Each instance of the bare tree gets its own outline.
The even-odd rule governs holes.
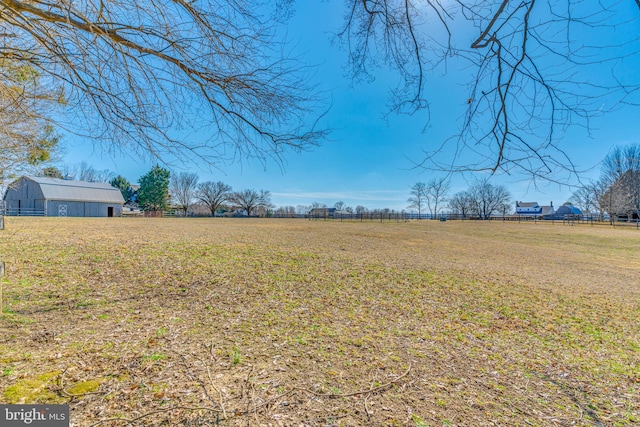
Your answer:
[[[442,205],[446,200],[450,187],[450,183],[448,179],[444,177],[434,178],[427,183],[426,190],[426,198],[427,206],[430,211],[432,218],[436,218]]]
[[[472,210],[473,202],[470,194],[466,191],[462,191],[455,194],[449,199],[448,204],[452,212],[453,213],[462,215],[463,218],[466,218]]]
[[[316,143],[323,135],[308,118],[318,104],[319,96],[309,84],[306,69],[298,60],[286,57],[284,43],[276,30],[290,11],[279,2],[275,6],[259,0],[204,0],[196,2],[183,0],[166,2],[113,0],[107,2],[100,0],[75,1],[71,0],[1,0],[0,5],[1,68],[8,60],[17,67],[25,67],[40,75],[44,86],[51,92],[60,92],[69,115],[67,120],[57,122],[66,129],[102,141],[107,149],[120,149],[158,156],[198,156],[212,163],[231,154],[277,158],[288,148],[297,150]],[[175,126],[188,129],[207,128],[208,140],[175,139]]]
[[[275,213],[278,217],[285,218],[294,218],[296,215],[296,208],[293,206],[281,206],[276,209]]]
[[[601,176],[603,181],[613,183],[622,177],[626,173],[629,171],[640,171],[640,145],[629,145],[624,147],[616,146],[609,152],[602,162],[601,171]]]
[[[299,215],[306,215],[310,211],[311,207],[306,205],[297,205],[296,208],[296,214]]]
[[[416,182],[411,188],[410,195],[412,196],[407,199],[409,209],[417,209],[418,213],[418,219],[421,219],[422,211],[424,206],[427,201],[427,184],[420,182]]]
[[[339,201],[334,204],[334,208],[339,211],[342,211],[345,207],[346,206],[345,202],[341,201]]]
[[[216,182],[207,181],[197,185],[195,196],[207,206],[211,212],[211,216],[215,216],[216,211],[228,200],[233,187],[220,181]]]
[[[635,56],[640,52],[640,41],[636,35],[635,23],[639,15],[640,1],[594,2],[478,0],[429,1],[409,0],[384,0],[372,1],[348,0],[349,11],[339,38],[348,49],[351,74],[355,79],[372,77],[372,70],[383,63],[399,73],[399,84],[390,91],[391,112],[412,114],[429,108],[429,78],[434,70],[440,73],[453,65],[471,70],[467,95],[459,102],[468,109],[458,133],[443,143],[456,146],[458,155],[442,158],[437,155],[441,147],[429,148],[421,165],[426,168],[467,171],[471,170],[508,171],[515,168],[554,180],[553,172],[564,171],[575,173],[575,167],[565,153],[561,144],[563,131],[570,126],[581,125],[588,128],[590,118],[613,110],[622,103],[640,105],[640,80],[632,62],[622,60],[631,50]]]
[[[471,208],[474,213],[483,219],[489,219],[494,214],[504,212],[504,206],[508,204],[511,199],[509,191],[503,185],[493,185],[486,179],[482,179],[471,186],[468,191],[471,202]]]
[[[603,194],[598,188],[600,183],[594,182],[590,182],[581,187],[573,193],[569,200],[572,204],[580,209],[584,213],[590,213],[598,211],[600,206],[599,199]]]
[[[169,185],[169,193],[172,198],[174,203],[178,204],[185,217],[195,197],[197,184],[199,179],[197,173],[182,172],[176,175],[172,173]]]
[[[229,201],[238,207],[245,210],[250,217],[257,209],[262,208],[266,209],[272,207],[270,198],[271,196],[270,191],[246,189],[244,190],[231,193]]]
[[[64,172],[65,176],[70,176],[79,181],[94,182],[102,182],[107,183],[117,175],[108,169],[98,170],[93,166],[84,161],[83,162],[70,166],[66,166]]]
[[[355,212],[357,215],[361,215],[366,212],[367,212],[368,209],[365,206],[361,205],[357,205],[355,208]]]
[[[621,217],[629,219],[640,216],[640,171],[628,170],[618,179],[606,188],[601,198],[601,202],[604,206],[605,210],[613,217]]]
[[[605,210],[612,216],[621,216],[629,218],[640,216],[640,145],[629,145],[625,147],[614,147],[605,158],[602,163],[601,182],[606,189],[600,198],[601,203],[605,205]]]

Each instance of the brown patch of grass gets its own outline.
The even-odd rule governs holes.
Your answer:
[[[214,425],[629,425],[640,421],[640,370],[639,233],[635,230],[536,224],[504,224],[459,222],[357,223],[294,220],[160,219],[107,219],[8,218],[0,249],[7,266],[4,316],[0,321],[0,402],[15,398],[16,386],[51,372],[61,372],[34,395],[25,393],[24,400],[70,402],[72,419],[79,425],[184,425],[207,421]]]

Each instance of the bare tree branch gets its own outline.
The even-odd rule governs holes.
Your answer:
[[[458,0],[453,2],[397,0],[380,0],[373,2],[349,0],[350,12],[339,36],[349,50],[351,74],[355,77],[373,77],[369,67],[382,61],[399,74],[401,82],[392,92],[390,111],[414,113],[419,110],[429,110],[428,81],[440,65],[455,60],[457,66],[475,70],[468,87],[467,110],[458,131],[441,144],[425,149],[425,160],[416,162],[418,167],[450,171],[526,172],[535,177],[561,182],[580,172],[566,153],[563,139],[566,129],[580,125],[590,133],[591,120],[624,105],[640,105],[640,81],[627,56],[640,56],[640,38],[634,33],[638,10],[627,2],[608,3],[522,0],[517,2],[504,1]],[[453,146],[457,152],[450,156],[448,146]]]
[[[5,46],[0,49],[0,60],[7,59],[30,67],[40,73],[44,84],[64,86],[68,117],[57,123],[66,129],[101,141],[107,149],[164,157],[197,156],[212,163],[238,156],[279,159],[285,150],[300,150],[317,143],[324,135],[312,116],[317,113],[320,98],[308,82],[306,68],[295,59],[291,59],[277,32],[269,4],[256,0],[205,1],[193,2],[178,0],[161,3],[150,1],[133,3],[125,0],[76,2],[69,0],[52,2],[41,0],[1,0],[0,5],[0,31]]]

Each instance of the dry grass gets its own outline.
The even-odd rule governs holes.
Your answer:
[[[0,320],[0,402],[68,402],[75,425],[265,425],[343,425],[474,426],[497,425],[629,425],[640,422],[640,234],[637,230],[521,224],[455,222],[367,223],[313,222],[301,220],[55,219],[8,218],[0,243],[0,253],[7,263],[4,316]]]

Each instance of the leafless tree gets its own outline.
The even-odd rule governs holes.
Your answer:
[[[294,218],[296,215],[296,208],[293,206],[282,206],[278,208],[275,212],[278,217],[285,218]]]
[[[102,170],[98,170],[93,166],[84,161],[70,166],[65,166],[63,169],[63,174],[76,180],[90,182],[108,182],[115,177],[115,173],[107,169]]]
[[[422,212],[423,208],[427,202],[428,195],[427,194],[427,185],[422,182],[417,182],[411,187],[410,196],[406,201],[410,204],[406,207],[409,209],[416,209],[418,212],[418,219],[421,219]]]
[[[220,181],[216,182],[206,181],[208,182],[199,183],[194,196],[204,203],[209,209],[211,213],[211,216],[215,216],[216,211],[228,200],[233,187]]]
[[[306,205],[297,205],[296,208],[296,214],[299,215],[306,215],[310,211],[311,207]]]
[[[348,49],[351,74],[355,79],[372,77],[377,66],[385,64],[399,73],[399,83],[391,92],[391,112],[412,114],[429,108],[429,78],[455,67],[471,70],[467,95],[459,101],[468,109],[459,132],[443,143],[456,147],[457,155],[443,159],[437,155],[441,147],[428,149],[422,166],[426,168],[465,171],[507,171],[517,169],[553,180],[553,173],[560,171],[577,172],[561,143],[563,130],[574,125],[589,127],[590,118],[613,110],[621,104],[640,105],[640,80],[632,62],[623,60],[631,51],[634,56],[640,53],[640,43],[635,26],[639,15],[640,2],[624,1],[617,2],[509,0],[380,0],[374,1],[348,0],[349,10],[339,38]]]
[[[339,211],[342,211],[344,209],[346,205],[344,201],[339,201],[334,204],[334,208]]]
[[[599,199],[605,193],[599,189],[602,187],[600,182],[590,182],[585,184],[573,193],[569,201],[575,206],[579,208],[584,213],[591,213],[600,211],[600,206]]]
[[[297,59],[288,57],[287,48],[276,30],[289,12],[286,2],[269,3],[258,0],[204,0],[196,2],[184,0],[166,2],[118,0],[88,0],[80,2],[71,0],[1,0],[0,5],[0,67],[5,68],[8,60],[17,67],[24,67],[40,75],[43,86],[50,92],[59,93],[68,114],[67,119],[56,123],[69,130],[103,142],[105,148],[161,156],[198,156],[211,162],[235,155],[278,158],[286,149],[302,149],[324,137],[309,116],[317,107],[319,95],[310,85],[306,68]],[[192,137],[176,138],[175,130],[204,128],[210,137],[206,139]],[[51,122],[53,115],[43,115]],[[8,82],[15,85],[17,77]]]
[[[196,195],[196,189],[199,178],[196,173],[181,172],[181,173],[171,175],[169,186],[169,193],[172,198],[173,202],[177,204],[183,212],[185,217]]]
[[[627,170],[618,180],[607,186],[599,202],[604,205],[604,209],[613,217],[637,218],[640,213],[640,171]]]
[[[471,211],[483,219],[489,219],[494,214],[504,212],[504,206],[508,204],[511,199],[509,191],[503,185],[493,185],[485,178],[470,186],[468,192],[471,202]]]
[[[271,201],[270,199],[271,195],[269,191],[261,190],[246,189],[244,190],[231,193],[229,200],[232,203],[236,206],[246,211],[248,216],[251,216],[257,209],[262,208],[267,209],[271,207]]]
[[[640,145],[629,145],[625,147],[614,147],[605,158],[602,163],[601,180],[602,184],[606,189],[600,198],[600,202],[605,206],[605,210],[612,216],[624,216],[631,218],[640,214]]]
[[[640,145],[630,145],[623,147],[617,146],[612,149],[604,159],[602,162],[601,172],[601,176],[604,181],[613,183],[622,177],[626,173],[629,171],[640,171]]]
[[[453,213],[462,215],[463,218],[466,218],[472,210],[472,200],[470,195],[467,191],[463,191],[455,194],[449,199],[448,204],[452,212]]]
[[[357,205],[355,208],[355,213],[358,215],[360,215],[368,211],[368,210],[365,206],[361,205]]]
[[[431,179],[427,184],[426,189],[426,198],[427,206],[433,218],[436,218],[442,205],[446,200],[450,186],[449,180],[445,177]]]

